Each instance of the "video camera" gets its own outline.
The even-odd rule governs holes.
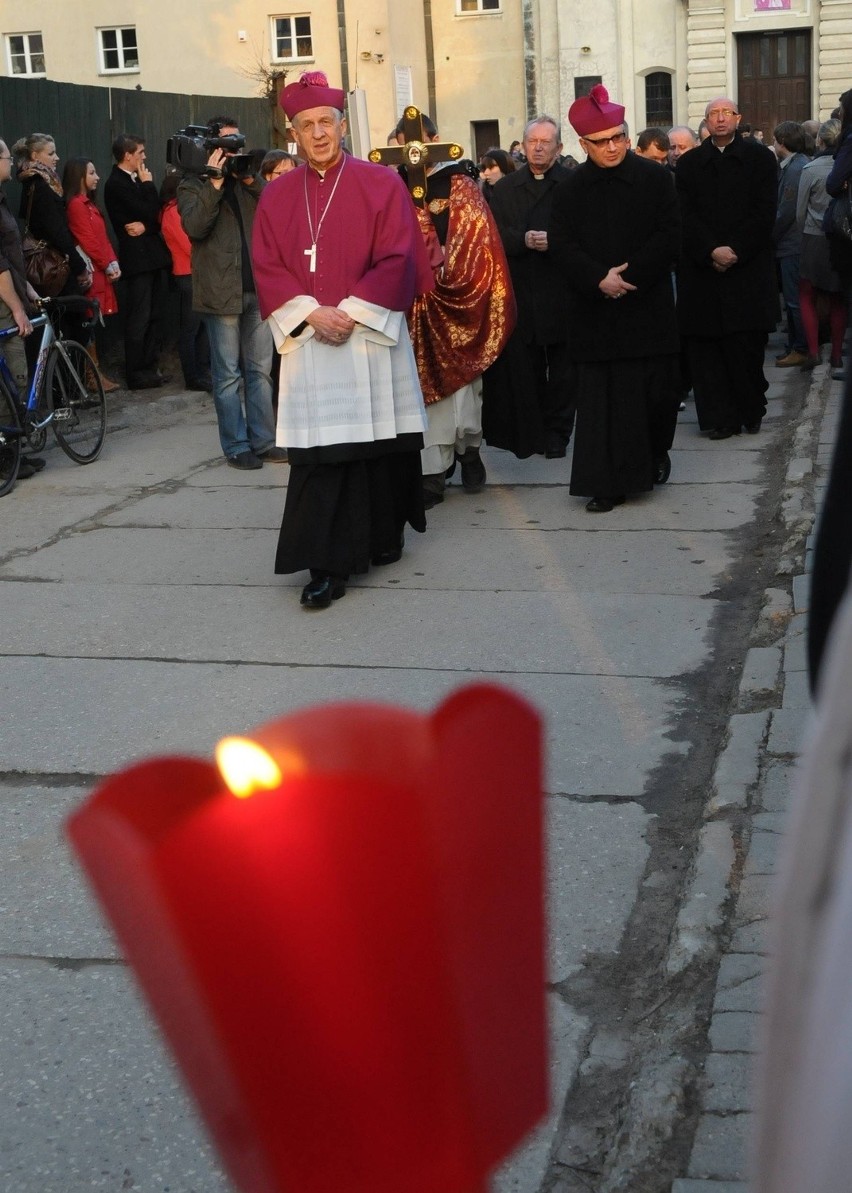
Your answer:
[[[235,178],[246,178],[255,175],[259,168],[258,152],[263,157],[262,151],[238,152],[245,148],[246,138],[240,133],[221,136],[219,126],[188,125],[167,140],[166,159],[168,164],[187,173],[203,176],[220,177],[230,175]],[[221,168],[208,166],[208,158],[216,148],[234,155],[225,159]]]

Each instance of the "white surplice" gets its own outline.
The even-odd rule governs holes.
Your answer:
[[[290,333],[321,305],[310,295],[299,295],[270,314],[268,321],[281,359],[276,443],[282,447],[303,448],[392,439],[402,434],[425,432],[426,418],[414,355],[404,315],[349,296],[338,307],[355,321],[356,327],[345,345],[318,344],[311,326],[294,338]]]

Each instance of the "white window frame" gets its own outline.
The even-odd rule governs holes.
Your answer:
[[[502,12],[502,0],[498,0],[494,6],[484,7],[485,0],[475,0],[476,7],[473,9],[463,9],[462,4],[462,0],[456,0],[456,16],[469,17],[483,15],[494,15]],[[466,1],[470,4],[470,0]]]
[[[8,74],[12,77],[46,77],[46,70],[32,70],[32,60],[34,55],[38,54],[45,60],[43,32],[39,31],[26,32],[5,34],[7,66]],[[22,72],[16,72],[13,67],[13,58],[21,58],[18,52],[13,54],[11,42],[12,38],[23,38],[23,53],[26,70]],[[42,50],[33,50],[30,39],[34,37],[42,38]]]
[[[271,61],[276,64],[285,63],[294,63],[314,61],[314,32],[311,23],[311,14],[306,12],[288,14],[275,14],[270,17],[270,31]],[[310,31],[311,52],[307,55],[298,55],[298,38],[295,24],[296,20],[308,20]],[[290,23],[290,31],[289,36],[294,51],[293,55],[280,55],[278,51],[278,34],[277,21],[285,21]]]
[[[138,37],[138,27],[134,24],[124,24],[126,25],[97,27],[97,38],[99,73],[110,75],[136,73],[140,72]],[[126,30],[132,30],[136,36],[135,52],[136,56],[136,63],[128,66],[125,61],[125,47],[122,42],[121,34]],[[117,67],[106,66],[106,54],[113,51],[118,53],[120,61]],[[111,47],[104,46],[104,33],[116,33],[116,47]]]

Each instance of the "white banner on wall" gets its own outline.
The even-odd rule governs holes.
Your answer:
[[[395,108],[398,119],[402,115],[405,108],[413,103],[412,68],[407,66],[394,65]]]

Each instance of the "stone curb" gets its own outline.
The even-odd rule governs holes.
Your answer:
[[[725,920],[725,906],[729,896],[729,882],[736,858],[733,829],[726,821],[715,821],[704,825],[701,831],[695,865],[687,896],[678,916],[675,934],[666,962],[666,970],[671,976],[680,973],[696,960],[709,958],[717,952],[718,934]]]
[[[769,711],[733,714],[728,723],[727,741],[717,760],[712,785],[713,793],[705,809],[704,816],[708,821],[732,809],[747,807],[749,794],[756,785],[759,777],[760,750],[766,739],[769,726]]]
[[[681,973],[688,957],[705,960],[722,950],[717,937],[731,885],[735,879],[733,855],[722,886],[720,879],[720,863],[724,855],[723,841],[733,838],[730,826],[723,825],[719,818],[747,809],[749,792],[758,784],[762,750],[772,746],[772,734],[778,739],[787,719],[792,717],[800,726],[802,714],[793,710],[782,711],[778,700],[775,708],[755,713],[734,713],[729,721],[726,745],[717,761],[711,796],[703,815],[711,823],[702,828],[687,900],[681,912],[666,964],[668,973]],[[787,535],[785,554],[796,552],[797,572],[801,571],[806,536],[814,522],[813,511],[804,511],[805,483],[812,475],[812,468],[802,466],[812,461],[820,416],[827,400],[830,378],[828,367],[816,368],[794,439],[794,457],[787,471],[787,480],[781,501]],[[780,665],[783,634],[794,612],[794,598],[784,589],[767,587],[755,634],[770,637]],[[749,650],[744,663],[739,697],[750,690],[757,657]]]
[[[671,1193],[746,1193],[748,1186],[744,1183],[736,1181],[727,1181],[680,1179],[673,1183]]]
[[[826,366],[815,371],[795,435],[780,506],[786,536],[777,575],[791,578],[790,589],[767,588],[753,635],[762,645],[751,647],[744,660],[737,711],[730,718],[724,747],[718,757],[691,878],[666,960],[667,973],[677,976],[694,962],[720,959],[709,1038],[710,1047],[700,1086],[700,1115],[685,1177],[673,1181],[670,1193],[748,1193],[745,1180],[747,1142],[752,1118],[749,1078],[755,1047],[755,1031],[761,1005],[761,982],[765,961],[764,939],[770,887],[782,825],[774,796],[768,814],[749,805],[765,779],[778,785],[779,776],[768,774],[769,765],[786,767],[795,755],[804,713],[801,708],[785,706],[788,668],[801,653],[801,643],[788,630],[807,607],[808,581],[805,574],[814,519],[814,471],[822,418],[829,397],[830,375]],[[724,928],[733,930],[730,944],[725,945]],[[743,827],[739,821],[755,811]]]

